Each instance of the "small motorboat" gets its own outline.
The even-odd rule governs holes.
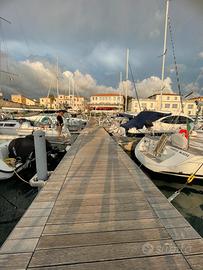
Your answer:
[[[45,137],[49,140],[53,140],[57,138],[58,137],[58,133],[56,129],[56,116],[54,115],[45,115],[41,116],[37,116],[39,117],[34,119],[34,118],[23,122],[16,130],[16,134],[19,136],[25,136],[33,133],[34,131],[39,130],[39,129],[44,131],[45,133]],[[62,136],[65,138],[69,138],[72,136],[71,135],[65,121],[63,128],[62,127]]]
[[[34,138],[33,134],[22,138],[17,138],[7,142],[0,144],[0,180],[3,180],[11,178],[14,174],[19,172],[24,169],[29,167],[31,163],[35,160]],[[46,141],[46,145],[47,153],[49,153],[53,149],[48,141]]]
[[[0,121],[0,134],[12,135],[16,135],[16,129],[20,127],[21,125],[20,121],[16,120],[2,120],[4,121]]]

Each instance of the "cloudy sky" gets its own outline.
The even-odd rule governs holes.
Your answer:
[[[1,90],[5,93],[21,93],[31,97],[36,97],[47,95],[48,91],[54,95],[56,86],[56,62],[57,56],[59,63],[59,90],[61,94],[68,93],[69,87],[73,87],[73,79],[78,93],[88,96],[94,93],[120,91],[123,85],[119,84],[119,77],[120,71],[125,76],[125,60],[126,48],[130,48],[130,64],[132,68],[133,75],[140,96],[147,96],[162,89],[164,83],[165,91],[177,91],[177,87],[170,35],[168,35],[168,43],[167,47],[165,81],[160,81],[163,45],[165,10],[166,0],[0,0],[0,16],[11,21],[11,25],[1,20],[0,30],[1,52],[1,70],[17,74],[9,76],[1,72],[0,77]],[[169,11],[182,92],[186,93],[192,90],[203,95],[203,0],[171,0]],[[131,73],[128,80],[132,80]]]

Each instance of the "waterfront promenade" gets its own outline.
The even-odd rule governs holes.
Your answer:
[[[102,127],[98,127],[93,122],[85,128],[37,196],[6,241],[0,251],[0,269],[15,269],[86,270],[109,270],[120,269],[124,270],[141,269],[155,270],[160,269],[202,269],[203,261],[203,240],[199,235],[164,196],[151,181],[117,144]]]

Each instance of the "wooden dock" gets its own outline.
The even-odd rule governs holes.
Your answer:
[[[118,269],[125,270],[190,269],[203,269],[203,241],[200,236],[164,196],[151,181],[116,143],[102,127],[89,126],[79,135],[76,141],[21,219],[0,250],[0,269],[66,270],[111,270]]]

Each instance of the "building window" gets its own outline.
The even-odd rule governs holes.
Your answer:
[[[172,108],[178,108],[178,104],[172,104]]]
[[[170,104],[168,103],[166,103],[165,106],[165,108],[170,108]]]
[[[174,100],[178,100],[178,99],[177,95],[175,98],[174,96]]]
[[[194,105],[192,104],[188,104],[188,109],[193,109]]]
[[[167,96],[167,100],[170,100],[170,98],[171,97]]]

